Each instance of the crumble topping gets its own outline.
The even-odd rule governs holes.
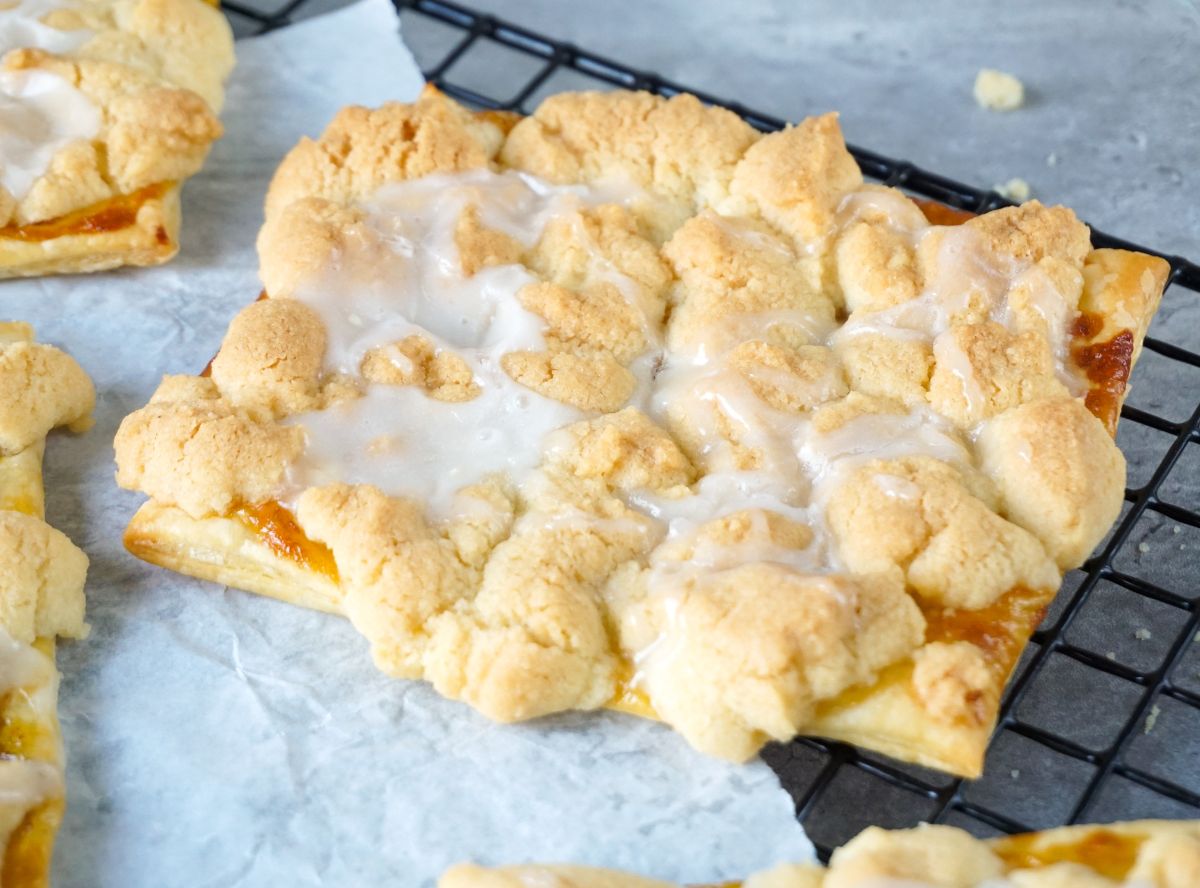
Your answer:
[[[117,436],[118,480],[196,518],[227,515],[243,502],[283,501],[307,536],[333,551],[348,614],[387,673],[423,679],[503,722],[604,705],[629,686],[700,749],[738,760],[803,730],[821,704],[906,662],[913,697],[934,721],[985,723],[983,665],[973,642],[924,644],[928,614],[991,607],[1016,588],[1051,596],[1063,571],[1081,562],[1119,510],[1125,464],[1103,425],[1079,401],[1087,386],[1070,355],[1070,326],[1085,295],[1089,232],[1067,209],[1031,202],[948,228],[931,225],[903,193],[864,183],[830,114],[767,136],[692,98],[625,93],[556,95],[508,132],[430,91],[414,104],[342,111],[320,139],[303,141],[283,162],[269,193],[259,248],[269,299],[246,308],[233,322],[208,379],[169,376],[148,406],[127,418]]]
[[[52,428],[66,425],[74,431],[84,431],[90,427],[95,394],[91,380],[74,359],[54,347],[19,339],[7,341],[0,337],[0,454],[14,454],[43,439]]]

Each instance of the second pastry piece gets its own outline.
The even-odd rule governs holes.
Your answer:
[[[551,98],[529,119],[472,114],[432,91],[415,104],[344,110],[318,141],[303,141],[284,161],[269,192],[259,250],[267,295],[235,318],[207,377],[167,377],[149,405],[126,419],[117,438],[118,481],[152,497],[131,522],[125,542],[140,557],[184,572],[348,616],[369,641],[376,664],[393,675],[423,679],[501,721],[608,705],[664,719],[707,753],[746,759],[768,739],[819,733],[964,774],[978,774],[1004,683],[1065,570],[1084,559],[1120,509],[1124,464],[1109,435],[1129,370],[1162,287],[1164,264],[1137,254],[1091,249],[1087,230],[1068,210],[1029,203],[952,227],[932,225],[902,193],[863,183],[831,114],[764,137],[733,115],[684,96],[568,94]],[[1112,360],[1088,363],[1112,343],[1129,345]]]
[[[842,847],[835,850],[827,867],[814,864],[786,864],[749,876],[745,881],[724,883],[718,888],[1193,888],[1200,883],[1200,821],[1143,820],[1103,825],[1075,825],[981,841],[959,828],[926,824],[910,830],[886,830],[871,826]],[[559,888],[678,888],[670,884],[612,870],[583,867],[530,865],[495,868],[461,865],[444,874],[438,888],[526,888],[531,885]]]
[[[181,182],[199,170],[212,143],[223,132],[217,116],[223,103],[223,84],[233,65],[232,34],[221,12],[205,0],[21,0],[0,13],[0,142],[0,277],[95,271],[123,265],[155,265],[169,260],[178,251]]]
[[[52,851],[65,804],[65,755],[57,711],[59,676],[55,666],[56,638],[81,638],[88,632],[84,619],[84,585],[89,559],[62,533],[45,522],[42,465],[47,433],[61,425],[80,432],[91,426],[95,392],[88,376],[70,356],[51,346],[33,341],[33,329],[22,323],[0,322],[0,883],[9,888],[38,888],[49,884]]]

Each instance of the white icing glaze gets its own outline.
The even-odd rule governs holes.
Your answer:
[[[868,332],[934,343],[937,359],[959,376],[972,414],[982,409],[983,393],[964,354],[944,332],[968,310],[1012,327],[1008,296],[1027,269],[985,253],[979,234],[967,227],[937,229],[925,225],[917,210],[892,192],[866,188],[843,203],[838,223],[883,215],[892,229],[914,244],[936,235],[936,269],[926,291],[904,305],[854,318],[835,334],[826,316],[798,308],[722,317],[680,349],[662,351],[654,309],[639,288],[591,248],[591,278],[612,281],[631,304],[640,308],[653,346],[632,365],[640,383],[633,400],[662,424],[671,416],[685,418],[706,474],[689,494],[676,498],[634,493],[626,501],[658,527],[663,544],[647,562],[649,593],[666,611],[657,640],[633,653],[636,686],[678,645],[674,613],[678,588],[744,565],[768,562],[809,578],[812,587],[838,596],[850,616],[854,604],[830,578],[844,569],[823,516],[828,498],[849,472],[873,460],[923,455],[957,465],[972,465],[971,455],[956,428],[927,407],[857,416],[831,432],[817,433],[809,413],[789,414],[769,406],[728,362],[731,351],[745,341],[767,339],[780,324],[797,329],[813,345]],[[585,247],[590,245],[576,214],[581,207],[630,198],[600,189],[552,186],[525,175],[478,171],[387,186],[365,204],[369,225],[391,247],[384,278],[344,256],[296,294],[320,313],[329,330],[328,369],[355,376],[366,352],[417,334],[466,361],[482,394],[464,403],[437,402],[415,387],[369,385],[363,398],[291,420],[306,429],[307,449],[291,473],[293,491],[335,481],[373,484],[387,493],[417,498],[441,519],[478,507],[454,495],[465,486],[501,473],[516,485],[539,483],[536,468],[558,440],[552,433],[584,415],[516,384],[499,366],[503,354],[544,348],[543,322],[520,305],[518,292],[536,279],[521,265],[493,267],[463,278],[454,239],[455,226],[465,207],[474,206],[483,224],[533,246],[551,219],[574,216]],[[836,371],[804,383],[783,372],[757,368],[752,379],[780,388],[798,401],[815,404],[833,399],[841,390]],[[1065,302],[1046,276],[1027,292],[1051,330],[1065,327]],[[721,545],[701,534],[706,524],[736,512],[747,512],[751,526],[744,542]],[[775,513],[809,528],[813,539],[798,549],[773,542],[766,513]],[[716,217],[721,227],[759,247],[795,254],[791,248],[732,220]],[[891,497],[914,500],[921,491],[907,480],[880,471],[869,479]],[[575,512],[522,517],[549,527],[613,521]],[[740,447],[758,452],[758,469],[743,472],[727,436],[732,427]],[[403,367],[408,360],[394,350],[391,358]],[[622,533],[638,522],[620,519]]]
[[[689,495],[675,500],[641,494],[629,497],[629,504],[666,525],[666,545],[652,553],[646,578],[647,592],[660,613],[652,641],[632,653],[631,687],[643,689],[654,700],[657,676],[673,674],[690,630],[678,616],[678,596],[682,587],[699,587],[726,571],[750,564],[770,563],[807,578],[806,588],[834,597],[845,619],[852,620],[856,601],[829,578],[845,570],[825,521],[825,501],[850,470],[874,459],[921,455],[967,465],[971,455],[948,422],[926,407],[904,414],[872,414],[856,417],[830,433],[817,433],[808,414],[791,414],[774,409],[757,396],[745,379],[726,364],[727,352],[741,341],[763,338],[776,317],[766,313],[718,322],[723,331],[736,330],[741,339],[720,333],[702,339],[704,346],[669,355],[651,402],[651,412],[663,422],[669,413],[684,415],[691,431],[700,437],[699,456],[707,472]],[[750,528],[743,541],[733,544],[719,544],[701,536],[704,525],[737,512],[749,512]],[[813,540],[801,548],[786,547],[772,541],[766,513],[775,513],[809,528]],[[739,443],[760,453],[760,470],[738,471],[718,417],[734,429]],[[837,392],[833,376],[802,384],[809,389],[791,392],[811,404],[833,399]],[[910,481],[880,474],[874,478],[890,496],[915,497],[920,493]],[[689,554],[687,560],[678,560],[681,549]],[[634,634],[644,637],[644,629],[633,627]]]
[[[676,616],[678,588],[746,564],[769,562],[809,578],[809,584],[837,596],[849,618],[855,605],[837,585],[823,580],[844,570],[825,518],[826,501],[850,471],[872,460],[922,455],[960,465],[971,465],[972,456],[952,424],[925,406],[903,414],[866,414],[824,434],[816,431],[808,414],[793,414],[774,409],[757,396],[745,378],[728,366],[728,353],[743,341],[767,339],[772,325],[786,323],[807,333],[810,342],[826,342],[832,332],[822,318],[797,309],[721,318],[684,348],[667,354],[648,408],[663,423],[668,416],[683,417],[691,433],[698,438],[698,456],[707,473],[688,496],[675,500],[639,495],[628,498],[631,505],[666,525],[666,546],[652,554],[646,579],[648,593],[661,609],[657,635],[632,657],[635,668],[631,683],[653,694],[654,676],[669,663],[688,631]],[[982,260],[974,232],[949,231],[939,248],[946,264],[930,289],[918,299],[872,318],[875,332],[930,341],[949,326],[951,316],[982,299],[988,306],[1002,306],[1009,280]],[[894,229],[914,241],[929,230],[918,210],[890,191],[864,190],[842,205],[840,223],[847,226],[865,213],[889,215]],[[839,391],[835,375],[803,383],[786,373],[758,368],[750,371],[755,379],[780,388],[801,402],[820,403],[834,399]],[[701,535],[703,525],[736,512],[750,512],[751,528],[744,541],[730,545],[715,544]],[[772,542],[766,512],[776,513],[808,527],[813,541],[798,550]],[[871,479],[891,497],[915,499],[921,490],[905,479],[881,473]],[[760,469],[738,472],[728,436],[731,428],[740,445],[758,452]],[[983,396],[977,388],[966,395],[976,406]],[[979,385],[969,373],[963,373],[964,386]],[[671,560],[681,550],[689,553],[688,561]]]
[[[74,140],[95,138],[101,124],[100,112],[90,100],[65,79],[47,71],[33,70],[0,71],[0,184],[17,200],[24,198],[36,180],[45,174],[55,154]],[[16,48],[40,49],[53,54],[69,54],[91,39],[92,32],[83,29],[66,31],[48,26],[41,21],[47,14],[65,5],[51,0],[21,0],[14,5],[0,9],[0,58]]]
[[[893,475],[885,473],[878,473],[872,476],[871,481],[890,498],[914,502],[921,496],[921,490],[919,486],[909,480]]]
[[[933,354],[938,367],[949,371],[958,381],[961,387],[968,415],[974,421],[980,419],[986,404],[986,399],[978,376],[967,355],[954,337],[946,332],[936,338],[933,343]]]
[[[930,226],[921,210],[904,195],[894,189],[877,186],[866,186],[847,195],[838,208],[837,223],[840,228],[847,228],[865,216],[875,218],[882,217],[888,228],[914,243],[919,234]]]
[[[50,13],[68,5],[54,0],[19,0],[19,2],[3,5],[0,9],[0,59],[13,49],[40,49],[53,54],[67,54],[76,50],[91,38],[93,32],[83,29],[66,31],[44,24],[43,19]]]
[[[774,409],[759,398],[744,377],[725,366],[723,358],[710,363],[669,367],[661,373],[651,403],[651,413],[662,421],[671,412],[686,416],[688,425],[701,437],[700,457],[709,472],[719,471],[734,464],[733,447],[721,432],[721,417],[737,430],[740,444],[759,450],[768,470],[780,477],[796,476],[798,469],[795,454],[787,433],[792,418]]]
[[[676,499],[649,496],[644,493],[630,497],[630,504],[666,524],[666,543],[671,544],[651,554],[649,583],[652,591],[677,584],[680,579],[699,580],[746,565],[768,563],[787,568],[799,574],[817,576],[835,572],[839,564],[822,520],[812,507],[796,504],[801,497],[779,487],[779,476],[765,471],[712,473],[701,480],[690,495]],[[737,513],[745,513],[750,525],[746,540],[735,544],[722,543],[702,537],[701,529],[715,519]],[[797,548],[781,545],[771,538],[767,513],[772,513],[807,527],[813,534],[807,545]],[[688,560],[679,560],[677,554],[683,546],[689,554]]]
[[[0,184],[17,200],[24,198],[36,180],[46,173],[55,154],[72,142],[93,139],[100,130],[101,112],[87,97],[64,79],[50,72],[34,70],[0,71]]]
[[[54,665],[46,656],[32,646],[12,638],[7,631],[0,627],[0,694],[19,688],[33,688],[47,683],[54,674]]]
[[[463,277],[454,238],[455,226],[464,209],[474,205],[483,224],[532,247],[552,218],[578,216],[579,208],[625,200],[625,192],[615,187],[552,186],[526,174],[480,170],[386,185],[364,204],[370,225],[395,253],[385,279],[341,260],[296,293],[320,314],[329,332],[327,368],[355,376],[366,352],[417,334],[466,361],[482,394],[460,404],[437,401],[413,386],[369,385],[365,397],[291,419],[305,429],[308,446],[291,473],[291,492],[334,481],[374,485],[388,494],[409,496],[427,503],[433,517],[445,518],[470,505],[455,502],[455,492],[500,472],[517,482],[541,461],[545,435],[584,416],[579,410],[541,396],[512,380],[499,365],[505,353],[544,350],[544,321],[520,305],[518,291],[536,280],[522,265],[489,266],[469,278]],[[612,281],[638,306],[637,285],[594,254],[598,277]],[[393,351],[392,359],[403,365],[404,357]]]
[[[922,293],[915,298],[890,308],[873,312],[855,312],[835,335],[834,339],[871,333],[930,342],[949,328],[952,318],[965,312],[970,307],[981,307],[997,321],[1008,322],[1006,298],[1013,271],[1000,268],[986,255],[979,234],[969,227],[956,226],[947,228],[927,228],[916,236],[917,241],[930,236],[938,237],[933,276]]]
[[[799,453],[813,484],[813,501],[822,504],[850,471],[872,460],[887,460],[915,456],[926,456],[956,465],[971,465],[971,454],[948,421],[928,408],[918,407],[905,414],[870,414],[856,417],[833,431],[821,434],[813,433],[804,436],[799,445]]]
[[[482,395],[468,402],[450,403],[437,402],[415,387],[370,386],[365,397],[295,418],[307,433],[306,451],[291,473],[295,490],[332,483],[370,484],[392,495],[408,496],[428,504],[432,518],[448,518],[472,506],[456,501],[456,491],[501,472],[518,481],[541,461],[543,439],[548,433],[582,417],[579,411],[531,392],[499,371],[482,384]]]
[[[810,343],[823,343],[834,331],[833,325],[824,317],[818,317],[801,309],[776,309],[767,311],[726,316],[719,323],[710,325],[704,329],[686,349],[677,349],[671,354],[672,364],[688,363],[695,365],[706,365],[710,359],[726,353],[745,341],[756,339],[770,340],[772,332],[777,329],[801,331]]]
[[[838,608],[844,620],[852,620],[857,602],[847,588],[831,581],[841,566],[819,510],[795,503],[804,497],[781,485],[787,476],[772,472],[715,472],[702,478],[690,495],[677,499],[656,498],[644,495],[630,496],[630,504],[667,525],[666,544],[652,552],[646,577],[648,594],[658,614],[650,642],[632,653],[629,686],[645,693],[654,702],[659,683],[687,668],[687,650],[691,629],[680,613],[680,597],[688,590],[702,590],[730,572],[749,565],[768,564],[806,578],[804,594],[828,596]],[[702,534],[703,528],[716,519],[742,512],[749,523],[744,539],[735,543],[718,542]],[[802,547],[783,546],[772,538],[768,512],[808,527],[812,539]],[[624,618],[638,625],[643,618],[636,609]],[[646,630],[634,628],[639,636]]]
[[[888,226],[917,247],[925,237],[937,237],[932,279],[916,298],[884,310],[855,312],[830,339],[830,345],[851,337],[870,334],[931,343],[935,346],[955,318],[971,314],[1000,324],[1013,332],[1021,332],[1010,297],[1020,287],[1030,308],[1044,320],[1055,364],[1056,375],[1074,395],[1081,396],[1087,385],[1069,359],[1070,340],[1067,328],[1070,317],[1069,303],[1045,270],[988,253],[976,231],[965,225],[945,227],[930,226],[916,227],[910,212],[920,212],[896,195],[866,189],[851,195],[843,202],[839,217],[846,225],[868,208],[887,214]],[[949,355],[966,390],[972,386],[964,361]],[[975,392],[966,391],[968,402]]]
[[[1051,278],[1043,269],[1033,266],[1018,275],[1014,281],[1014,288],[1020,286],[1028,298],[1028,303],[1045,323],[1058,378],[1076,398],[1086,394],[1088,384],[1085,376],[1075,364],[1069,360],[1070,340],[1067,330],[1071,318],[1067,302]],[[1005,317],[1006,326],[1013,327],[1011,321]]]
[[[26,810],[47,799],[63,793],[63,781],[60,769],[52,763],[21,759],[0,759],[0,807],[9,806],[20,807]]]
[[[795,253],[791,246],[780,238],[751,227],[733,218],[722,216],[710,210],[706,210],[701,213],[703,218],[711,221],[726,234],[757,250],[773,252],[782,257],[791,260],[796,258]]]

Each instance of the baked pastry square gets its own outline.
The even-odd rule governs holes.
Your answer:
[[[90,380],[76,362],[58,349],[33,342],[33,330],[24,323],[0,323],[0,850],[0,884],[17,888],[48,885],[53,842],[65,806],[64,756],[57,714],[58,675],[54,663],[56,637],[82,638],[86,633],[83,590],[88,558],[65,536],[43,520],[42,459],[47,432],[60,425],[80,432],[90,426],[95,394]]]
[[[13,0],[0,13],[0,266],[0,278],[94,271],[125,265],[156,265],[171,259],[178,250],[181,181],[199,170],[213,141],[223,132],[217,116],[223,101],[223,82],[233,66],[232,32],[216,4],[201,0]]]
[[[1200,821],[1145,820],[1107,825],[1072,826],[982,841],[955,827],[926,825],[910,830],[887,831],[872,826],[833,853],[829,866],[784,864],[720,888],[970,888],[1193,888],[1200,883]],[[438,884],[440,888],[527,888],[532,885],[559,888],[675,888],[668,883],[610,870],[571,866],[515,866],[490,869],[462,864],[447,871]]]
[[[126,418],[116,438],[119,483],[151,497],[127,527],[126,546],[139,557],[186,573],[347,616],[368,639],[377,666],[396,677],[419,678],[501,722],[605,705],[663,719],[704,752],[741,761],[770,740],[817,733],[964,775],[978,775],[1004,684],[1066,571],[1082,562],[1120,511],[1125,464],[1111,437],[1130,370],[1165,281],[1165,262],[1135,253],[1091,249],[1088,230],[1068,209],[1029,203],[952,226],[935,225],[900,191],[864,183],[831,114],[767,136],[697,99],[625,92],[556,95],[526,119],[468,112],[431,89],[415,104],[343,110],[319,139],[302,141],[283,161],[270,188],[258,247],[266,296],[236,316],[206,376],[168,376],[146,407]]]

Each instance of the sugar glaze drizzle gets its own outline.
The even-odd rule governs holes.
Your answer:
[[[396,273],[382,280],[365,269],[336,265],[296,294],[319,313],[329,330],[328,370],[354,375],[368,351],[417,334],[465,360],[482,394],[469,402],[437,402],[416,386],[367,385],[364,397],[292,419],[306,432],[307,448],[290,473],[289,494],[332,481],[374,485],[387,493],[423,500],[434,520],[450,520],[465,509],[458,490],[498,473],[518,487],[534,478],[553,432],[587,415],[515,383],[499,366],[503,354],[545,349],[544,322],[520,304],[518,292],[537,279],[522,265],[492,266],[464,279],[454,240],[455,224],[466,207],[474,207],[483,223],[532,248],[550,220],[604,203],[630,200],[628,190],[551,185],[526,174],[480,170],[385,186],[365,205],[370,223],[397,256]],[[670,597],[678,587],[749,564],[768,562],[816,579],[844,570],[823,517],[828,497],[853,470],[872,460],[922,455],[969,467],[973,457],[953,424],[926,406],[905,413],[860,415],[832,431],[817,432],[809,413],[787,414],[770,406],[727,363],[730,351],[743,342],[766,339],[779,323],[804,332],[814,346],[828,346],[839,338],[872,333],[931,342],[939,358],[957,367],[969,402],[975,382],[964,356],[954,356],[944,334],[970,295],[982,292],[995,320],[1010,327],[1006,295],[1027,268],[999,266],[984,256],[970,229],[942,229],[939,272],[917,299],[830,330],[827,321],[797,309],[722,318],[687,352],[667,349],[661,328],[652,330],[650,349],[632,364],[640,385],[631,401],[664,425],[670,410],[682,410],[699,439],[705,475],[684,497],[672,498],[635,491],[627,503],[659,524],[664,544],[696,541],[705,524],[737,512],[774,513],[811,529],[808,545],[795,549],[773,544],[765,528],[755,525],[750,539],[734,545],[699,544],[687,564],[651,553],[647,567],[650,594]],[[893,229],[914,245],[933,230],[915,207],[889,192],[868,188],[845,199],[840,224],[849,224],[866,211],[886,213]],[[1034,304],[1055,336],[1060,373],[1065,379],[1066,302],[1048,281]],[[757,468],[739,468],[729,451],[728,427],[761,456]],[[913,498],[914,484],[881,472],[872,480],[890,497]],[[652,673],[653,661],[671,646],[657,642],[638,654],[635,685]],[[604,271],[632,305],[646,305],[637,285],[610,266]],[[837,392],[836,379],[821,378],[808,383],[811,404],[828,400]],[[766,237],[732,218],[721,218],[723,228],[747,239]],[[845,609],[855,607],[833,583],[825,585]],[[687,630],[668,621],[664,636]]]
[[[101,112],[87,96],[61,76],[42,69],[0,70],[0,185],[17,201],[26,197],[37,180],[47,173],[56,154],[73,142],[94,139],[102,126]],[[0,9],[0,58],[17,49],[39,49],[58,55],[73,52],[89,40],[93,33],[84,29],[67,31],[46,25],[42,20],[52,11],[69,7],[53,0],[20,0]]]

